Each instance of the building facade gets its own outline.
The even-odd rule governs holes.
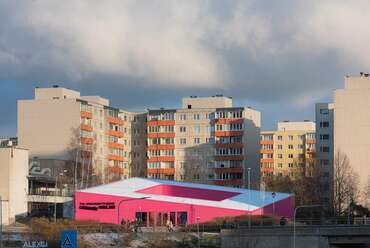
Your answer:
[[[13,223],[17,217],[21,217],[27,215],[27,204],[28,182],[27,178],[28,170],[28,150],[17,147],[9,143],[9,146],[3,144],[0,148],[0,194],[1,200],[0,202],[2,210],[2,224],[7,225]]]
[[[338,89],[334,91],[334,147],[329,151],[335,154],[338,152],[345,154],[348,158],[350,165],[359,176],[359,182],[360,190],[368,193],[364,195],[363,203],[367,204],[367,206],[370,206],[370,168],[369,164],[370,158],[370,113],[369,109],[370,103],[370,78],[369,74],[360,73],[360,76],[349,76],[345,77],[345,84],[344,89]]]
[[[279,122],[277,131],[265,131],[261,132],[261,157],[260,162],[261,178],[268,178],[274,176],[288,176],[293,178],[297,176],[302,176],[302,174],[309,176],[315,172],[315,123],[310,121],[305,121],[301,122]]]
[[[133,149],[131,144],[145,141],[145,123],[145,119],[139,118],[144,124],[138,125],[133,121],[138,116],[142,116],[142,113],[135,113],[118,109],[110,106],[108,100],[98,96],[81,96],[80,92],[56,86],[49,88],[35,88],[35,99],[18,100],[18,136],[19,146],[29,148],[31,158],[58,159],[76,161],[82,169],[82,174],[80,180],[87,188],[88,175],[98,175],[98,184],[126,178],[137,174],[131,168],[138,168],[145,171],[137,159],[132,160]],[[142,128],[140,135],[132,136],[130,130]],[[140,147],[134,147],[137,154]],[[145,149],[141,153],[144,160]]]
[[[147,119],[148,139],[148,158],[147,165],[149,178],[166,179],[181,181],[195,181],[205,183],[240,187],[246,185],[248,168],[250,168],[251,181],[256,183],[259,179],[258,158],[260,123],[260,112],[247,107],[232,107],[232,99],[218,95],[211,97],[194,97],[184,98],[182,108],[178,109],[167,109],[149,110]]]

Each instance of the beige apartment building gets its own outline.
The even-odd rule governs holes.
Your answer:
[[[360,73],[360,76],[346,76],[344,89],[338,89],[334,91],[334,123],[328,123],[330,124],[334,124],[334,147],[328,147],[330,153],[336,154],[339,150],[343,154],[347,155],[349,162],[352,167],[359,175],[359,179],[360,189],[367,193],[362,202],[370,206],[370,135],[370,78],[369,74]]]
[[[259,180],[259,156],[260,112],[247,107],[233,107],[231,98],[219,95],[211,97],[198,97],[194,96],[183,99],[181,109],[165,109],[149,110],[147,119],[148,141],[148,177],[184,181],[192,181],[204,183],[241,187],[247,185],[247,172],[249,167],[252,182],[256,184]]]
[[[312,175],[315,171],[315,123],[310,121],[294,122],[284,121],[286,122],[278,122],[278,127],[276,131],[265,131],[261,132],[261,157],[260,162],[261,178],[268,178],[274,176],[288,176],[293,178],[297,176],[301,176],[301,172],[308,176]]]
[[[27,178],[28,172],[28,150],[17,147],[10,143],[7,145],[0,145],[0,191],[2,214],[1,218],[2,222],[0,224],[7,225],[13,223],[17,217],[24,217],[27,213],[27,204],[28,182]]]
[[[35,88],[35,99],[18,100],[18,140],[20,146],[28,148],[31,158],[57,159],[77,161],[83,167],[82,171],[87,169],[87,173],[94,175],[103,183],[115,180],[142,175],[145,171],[145,150],[143,146],[146,140],[145,127],[145,114],[130,112],[109,106],[109,100],[98,96],[81,96],[79,92],[55,85],[50,88]]]

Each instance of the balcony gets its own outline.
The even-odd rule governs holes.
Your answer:
[[[261,158],[260,161],[262,163],[273,163],[274,161],[274,159],[272,158]]]
[[[93,143],[93,138],[83,137],[80,138],[81,142],[81,143],[85,144],[89,144],[88,145]]]
[[[315,144],[316,143],[314,139],[306,139],[306,144]]]
[[[85,124],[81,124],[80,127],[81,130],[88,131],[90,132],[93,131],[93,127],[89,125]]]
[[[148,168],[147,171],[148,174],[157,174],[170,175],[174,175],[175,173],[175,168]]]
[[[122,168],[118,166],[110,166],[109,165],[108,170],[110,173],[119,174],[127,174],[129,173],[129,169]]]
[[[218,179],[214,181],[215,186],[216,185],[223,186],[242,186],[243,184],[243,180],[241,179]]]
[[[243,118],[235,118],[237,119],[230,118],[227,118],[223,119],[215,119],[215,124],[222,124],[237,123],[241,124],[245,121],[244,120]]]
[[[108,135],[117,137],[122,138],[124,136],[123,132],[114,130],[109,130],[107,133]]]
[[[124,148],[124,145],[119,143],[113,142],[108,142],[108,146],[109,148],[122,149]]]
[[[157,133],[158,132],[154,133],[148,133],[147,136],[149,138],[173,138],[175,137],[175,133],[173,132],[163,132]]]
[[[270,144],[274,144],[274,141],[272,140],[261,140],[260,143],[262,145],[266,144],[266,145]]]
[[[107,117],[109,123],[117,125],[123,125],[124,122],[123,121],[121,118],[109,116],[108,119]]]
[[[265,172],[272,173],[274,172],[274,168],[268,168],[264,167],[260,169],[260,172],[263,173]]]
[[[175,160],[175,156],[158,156],[156,157],[152,157],[148,158],[148,160],[146,161],[151,162],[174,162]]]
[[[308,153],[316,153],[316,149],[314,148],[307,148],[306,151]]]
[[[171,126],[175,125],[175,120],[149,120],[151,121],[147,121],[147,126]]]
[[[156,144],[148,146],[148,150],[173,150],[175,149],[175,145],[173,144]]]
[[[215,172],[218,173],[243,173],[243,167],[225,167],[221,168],[215,168]]]
[[[273,154],[274,152],[274,150],[270,149],[262,149],[261,148],[260,153],[267,154]]]
[[[215,146],[217,148],[243,148],[244,146],[244,144],[240,142],[237,142],[233,143],[216,143]]]
[[[124,157],[122,156],[111,154],[110,153],[107,157],[108,160],[121,161],[125,161]]]
[[[216,131],[215,134],[216,137],[221,137],[236,136],[243,136],[243,131]]]
[[[90,112],[85,111],[81,111],[80,114],[81,117],[83,118],[92,119],[92,113]]]
[[[234,160],[244,160],[244,156],[242,155],[216,155],[215,158],[216,161]]]

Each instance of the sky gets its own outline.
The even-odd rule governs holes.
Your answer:
[[[143,110],[147,108],[179,107],[182,97],[191,95],[206,96],[220,94],[233,97],[235,105],[250,106],[262,112],[262,126],[263,130],[275,128],[277,120],[295,120],[314,119],[314,103],[332,101],[332,90],[343,87],[345,75],[357,75],[361,71],[368,72],[370,61],[370,34],[368,26],[370,22],[370,1],[366,0],[278,0],[259,1],[255,0],[189,0],[185,1],[155,0],[110,1],[90,0],[58,0],[40,1],[0,0],[0,136],[16,136],[16,100],[32,98],[34,86],[45,87],[56,84],[78,90],[84,95],[100,95],[111,100],[113,106],[131,110]]]

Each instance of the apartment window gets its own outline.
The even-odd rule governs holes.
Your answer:
[[[283,164],[282,163],[278,163],[278,168],[282,168]]]
[[[329,122],[320,122],[320,127],[323,128],[328,128],[329,126]]]
[[[200,144],[200,138],[194,138],[194,144]]]
[[[293,154],[288,154],[288,158],[293,158]]]
[[[184,126],[180,126],[179,130],[180,128],[180,132],[186,132],[186,127]]]
[[[199,120],[200,119],[200,115],[201,114],[197,113],[196,114],[195,113],[193,117],[194,119],[195,120]]]
[[[304,145],[302,144],[298,144],[298,148],[301,149],[305,148],[304,147]]]
[[[214,144],[214,138],[212,137],[208,138],[206,138],[206,143],[213,144]]]
[[[184,138],[180,138],[180,144],[184,144],[182,145],[186,144],[186,139]]]
[[[193,132],[197,134],[201,133],[200,132],[200,126],[199,125],[195,125],[194,127],[193,125]]]
[[[320,134],[320,140],[329,140],[329,134]]]
[[[331,149],[327,146],[321,146],[320,148],[320,152],[329,152],[330,150]]]
[[[293,149],[293,145],[291,144],[289,144],[288,147],[288,149],[291,149],[289,150]]]
[[[325,115],[329,114],[329,110],[327,109],[320,109],[320,114]]]
[[[288,167],[291,168],[293,168],[293,163],[288,163]]]
[[[293,135],[289,135],[288,138],[288,140],[292,141],[293,139]]]
[[[278,158],[281,159],[283,158],[282,154],[278,154]]]
[[[283,144],[282,146],[281,144],[277,146],[279,150],[282,150],[283,148]]]
[[[280,135],[276,138],[280,141],[284,140],[282,139],[284,138]]]
[[[180,116],[180,120],[186,120],[186,114],[181,114]]]
[[[325,159],[321,160],[320,159],[321,166],[328,166],[329,164],[329,160]]]

